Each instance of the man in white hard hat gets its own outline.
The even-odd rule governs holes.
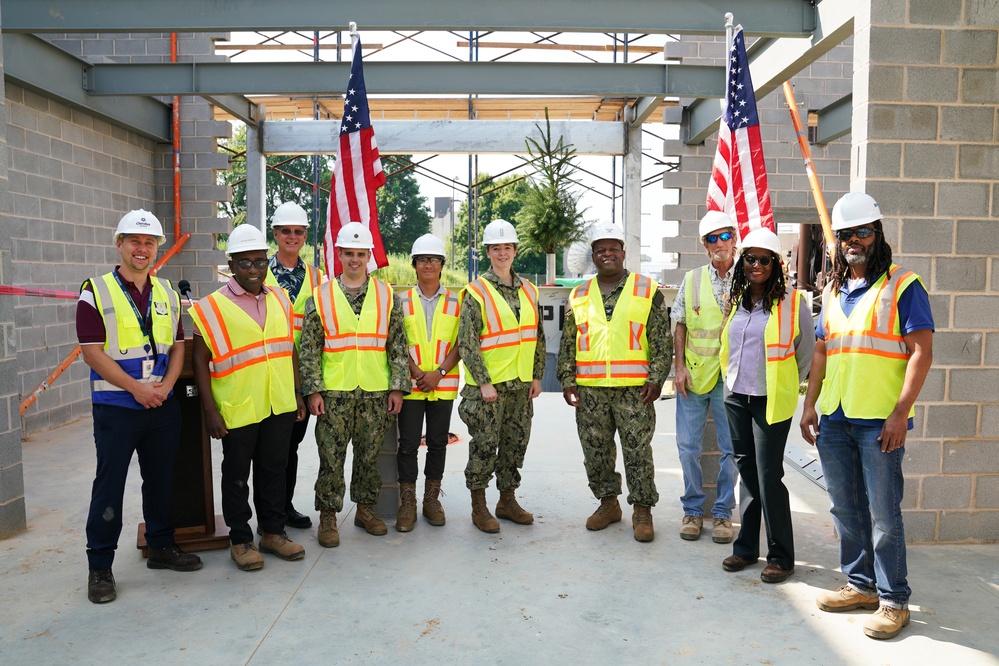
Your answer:
[[[77,335],[90,373],[97,466],[87,524],[88,598],[93,604],[114,601],[117,595],[112,565],[122,527],[122,506],[127,473],[133,453],[139,455],[146,543],[149,547],[147,568],[192,571],[202,568],[202,561],[195,555],[182,552],[176,544],[171,516],[174,463],[180,440],[180,405],[171,392],[184,364],[184,335],[180,312],[180,298],[168,281],[150,275],[159,247],[165,240],[159,220],[147,210],[133,210],[122,217],[113,235],[121,262],[112,272],[87,280],[82,286],[76,314]]]
[[[686,273],[680,284],[671,312],[675,327],[674,384],[676,392],[676,437],[685,491],[680,499],[684,513],[679,533],[682,539],[695,540],[700,537],[705,511],[701,457],[703,436],[709,408],[714,418],[718,449],[721,453],[716,483],[716,497],[711,510],[713,521],[712,540],[717,543],[730,543],[733,537],[731,518],[735,503],[736,468],[733,456],[732,443],[725,411],[719,354],[721,329],[730,307],[729,298],[737,243],[736,222],[721,211],[708,211],[699,224],[699,238],[711,262]]]
[[[591,256],[598,275],[572,290],[564,322],[557,367],[565,401],[576,410],[576,420],[590,489],[601,504],[585,523],[588,530],[601,530],[622,519],[618,495],[622,492],[621,476],[616,470],[615,432],[620,438],[628,489],[628,503],[633,505],[633,536],[639,542],[651,542],[654,536],[651,508],[658,502],[651,442],[656,425],[655,402],[668,375],[673,351],[668,314],[657,281],[625,270],[625,238],[623,229],[614,224],[600,223],[591,231]]]
[[[817,606],[826,612],[878,609],[864,624],[865,635],[879,640],[895,637],[910,620],[904,528],[900,506],[904,487],[902,468],[907,431],[913,427],[914,404],[931,365],[934,324],[926,288],[919,276],[892,263],[892,251],[884,236],[881,212],[875,200],[865,193],[847,193],[833,206],[832,225],[837,243],[830,283],[823,289],[821,314],[816,325],[817,338],[801,424],[802,437],[817,447],[831,503],[831,511],[840,543],[840,563],[848,584],[817,596]]]
[[[300,253],[305,245],[309,226],[308,215],[301,206],[293,202],[286,202],[277,206],[271,218],[271,227],[278,250],[270,258],[266,284],[273,287],[280,286],[286,293],[293,306],[294,343],[299,346],[306,302],[314,290],[324,279],[320,269],[302,260]],[[297,482],[298,464],[298,448],[306,433],[309,421],[308,412],[306,417],[294,424],[291,435],[286,476],[286,526],[304,529],[312,527],[311,518],[294,508],[293,499]]]
[[[411,260],[417,276],[417,284],[400,296],[409,353],[408,361],[411,377],[411,393],[405,397],[398,419],[399,443],[397,462],[401,501],[395,529],[401,532],[412,531],[416,520],[416,484],[418,472],[418,454],[425,423],[427,452],[424,470],[425,485],[422,506],[422,514],[432,526],[445,525],[445,515],[439,497],[443,476],[452,410],[459,383],[457,335],[460,312],[460,293],[446,288],[441,284],[441,276],[446,257],[444,243],[433,234],[425,234],[414,241],[411,252]]]
[[[223,515],[230,532],[230,557],[241,571],[254,571],[264,567],[261,551],[289,561],[304,559],[304,548],[290,540],[285,533],[285,473],[289,438],[294,422],[305,418],[305,406],[298,384],[297,356],[293,341],[291,303],[282,289],[265,285],[268,267],[266,239],[262,231],[249,224],[241,224],[229,236],[227,251],[232,278],[219,290],[199,300],[189,310],[195,325],[193,369],[209,436],[222,440],[223,453],[221,486]],[[252,515],[249,500],[249,482],[252,467],[254,489],[253,498],[260,536],[259,551],[248,523]]]
[[[366,269],[374,244],[369,228],[358,222],[342,225],[334,244],[344,272],[316,288],[307,303],[301,341],[302,385],[310,412],[317,417],[315,434],[321,463],[316,484],[316,509],[320,511],[319,544],[330,549],[339,545],[337,513],[342,510],[345,492],[344,467],[347,443],[352,442],[353,458],[349,498],[358,504],[353,523],[375,536],[387,534],[387,527],[374,511],[382,481],[376,465],[380,448],[411,384],[402,311],[389,284],[368,275]]]

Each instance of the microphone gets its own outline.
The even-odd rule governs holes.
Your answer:
[[[193,298],[191,294],[191,286],[189,280],[183,279],[178,282],[178,289],[182,295],[186,297],[189,302],[193,302]]]

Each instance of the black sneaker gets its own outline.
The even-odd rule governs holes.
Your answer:
[[[195,571],[203,568],[203,563],[197,555],[186,553],[175,544],[169,547],[161,549],[149,548],[147,563],[148,569],[170,569],[174,571],[185,572]]]
[[[95,569],[89,571],[88,586],[88,600],[96,604],[110,602],[116,600],[116,590],[114,577],[110,568],[106,569]]]

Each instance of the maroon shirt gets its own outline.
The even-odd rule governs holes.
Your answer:
[[[78,340],[81,345],[90,344],[103,344],[106,340],[106,331],[103,317],[93,303],[93,287],[88,279],[82,287],[76,314],[76,325]],[[151,280],[147,280],[144,289],[140,292],[134,283],[126,280],[116,265],[115,270],[135,304],[140,313],[145,314],[148,301],[151,295],[152,287]],[[178,319],[175,341],[184,339],[183,319]],[[146,321],[147,326],[151,325],[151,321]]]

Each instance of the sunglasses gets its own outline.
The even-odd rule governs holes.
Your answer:
[[[744,254],[742,257],[744,262],[750,266],[758,264],[763,267],[769,266],[772,262],[772,256],[764,256],[760,257],[748,254]]]
[[[260,259],[252,261],[248,259],[239,259],[234,262],[241,270],[249,270],[251,267],[259,270],[263,270],[267,268],[269,263],[267,259]]]
[[[719,241],[727,241],[731,240],[735,235],[731,232],[726,231],[719,234],[709,234],[704,237],[709,244],[713,244]]]
[[[442,258],[435,256],[415,256],[414,261],[418,264],[438,264],[443,262]]]
[[[280,234],[286,235],[305,236],[307,231],[303,228],[291,228],[285,227],[280,229]]]
[[[873,236],[876,232],[875,228],[867,227],[859,227],[840,230],[835,233],[839,241],[844,242],[849,241],[855,234],[858,239],[865,239]]]

